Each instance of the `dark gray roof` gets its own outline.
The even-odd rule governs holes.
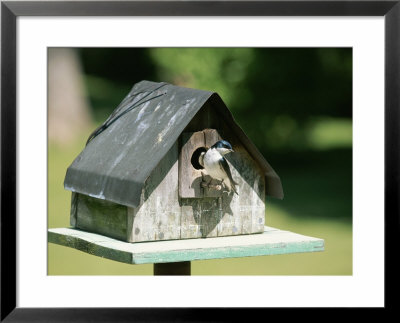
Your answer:
[[[279,177],[234,120],[232,115],[217,93],[174,86],[170,84],[141,81],[133,86],[132,90],[116,109],[108,120],[109,126],[92,139],[68,168],[64,184],[65,189],[95,197],[134,207],[139,206],[141,191],[145,181],[153,170],[179,137],[182,132],[202,106],[208,101],[215,106],[252,156],[260,165],[266,174],[267,184],[266,194],[282,199],[283,193]],[[115,119],[115,116],[131,108],[123,117]]]

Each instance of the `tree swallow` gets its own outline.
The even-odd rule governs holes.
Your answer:
[[[223,156],[233,151],[232,147],[230,143],[224,140],[220,140],[207,150],[202,152],[199,157],[199,163],[207,172],[211,177],[220,181],[223,182],[228,191],[233,191],[238,194],[236,190],[235,185],[239,185],[233,179],[228,163]]]

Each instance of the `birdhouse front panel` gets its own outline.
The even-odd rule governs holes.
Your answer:
[[[91,134],[85,148],[68,169],[64,184],[65,188],[72,191],[71,210],[71,226],[130,242],[211,237],[257,233],[263,232],[265,221],[265,195],[283,198],[283,193],[279,177],[236,123],[228,109],[216,93],[179,87],[168,84],[143,81],[135,85],[129,94],[105,122]]]
[[[261,170],[242,146],[238,142],[234,147],[235,153],[226,156],[234,179],[238,184],[236,189],[239,194],[229,194],[223,191],[222,185],[218,184],[218,180],[213,180],[201,166],[191,161],[192,156],[200,149],[210,147],[222,138],[216,129],[206,129],[198,132],[182,134],[182,145],[179,163],[179,196],[182,201],[182,208],[183,216],[182,231],[185,238],[209,237],[218,236],[257,233],[263,231],[265,222],[265,206],[264,202],[265,190],[264,176]],[[203,182],[208,183],[212,187],[202,187]]]

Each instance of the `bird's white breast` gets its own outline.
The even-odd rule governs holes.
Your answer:
[[[222,180],[226,178],[226,174],[222,171],[220,165],[219,166],[219,161],[222,157],[220,153],[215,149],[209,149],[204,156],[204,167],[210,176],[217,179]]]

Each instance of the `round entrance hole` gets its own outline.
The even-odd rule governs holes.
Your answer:
[[[203,147],[198,147],[193,153],[191,159],[191,163],[194,168],[198,170],[205,168],[203,167],[199,164],[199,158],[202,152],[206,152],[207,150],[207,148]]]

